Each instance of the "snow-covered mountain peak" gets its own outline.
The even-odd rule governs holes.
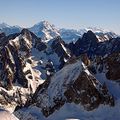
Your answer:
[[[56,27],[48,21],[44,21],[46,20],[42,21],[34,25],[34,26],[39,25],[46,27],[45,26],[47,27],[48,26]]]
[[[40,37],[45,40],[46,40],[52,39],[58,36],[60,36],[58,29],[52,24],[51,24],[47,21],[42,21],[39,23],[34,25],[33,27],[29,28],[29,29],[39,37]]]

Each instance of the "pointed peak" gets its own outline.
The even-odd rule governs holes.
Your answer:
[[[38,25],[47,23],[47,21],[41,21],[37,23],[34,25]]]
[[[89,30],[88,29],[87,34],[93,34],[95,33],[91,30]]]
[[[83,34],[83,37],[88,36],[88,37],[92,36],[96,36],[94,32],[90,30],[87,31],[87,32]]]
[[[49,21],[44,20],[39,23],[47,24],[50,24]]]
[[[82,39],[84,40],[88,40],[98,42],[98,40],[95,34],[95,33],[90,30],[86,33],[84,33]]]
[[[30,28],[28,29],[34,33],[39,37],[40,37],[45,40],[49,40],[55,38],[55,37],[60,35],[59,32],[59,30],[52,24],[51,24],[47,21],[43,21],[39,22],[38,24],[36,24]]]
[[[22,34],[29,33],[31,32],[27,29],[25,28],[23,28],[21,32]]]
[[[43,21],[40,22],[34,25],[35,28],[35,26],[46,27],[56,27],[48,21],[43,20]]]

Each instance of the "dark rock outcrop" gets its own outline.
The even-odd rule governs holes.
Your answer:
[[[43,114],[47,117],[55,111],[59,109],[66,103],[73,103],[81,105],[87,110],[92,110],[96,108],[101,104],[106,104],[112,106],[114,105],[114,99],[110,94],[105,84],[102,85],[93,75],[89,73],[89,72],[83,63],[79,61],[73,61],[75,62],[67,65],[53,76],[51,79],[45,81],[44,84],[39,86],[38,89],[33,97],[33,99],[32,101],[27,103],[28,106],[32,104],[42,109]],[[54,92],[53,90],[54,88]]]
[[[119,37],[115,38],[111,38],[110,36],[110,39],[106,41],[100,42],[99,41],[95,34],[91,31],[86,32],[88,33],[83,34],[83,37],[78,39],[75,43],[74,45],[74,43],[70,43],[68,46],[71,51],[74,55],[78,56],[84,53],[87,53],[89,57],[94,58],[95,55],[103,56],[107,54],[111,54],[115,52],[120,52],[120,46],[119,48],[120,43],[120,39]]]
[[[115,81],[119,81],[120,79],[120,73],[119,75],[120,67],[120,53],[118,52],[114,53],[111,53],[113,54],[102,56],[104,57],[100,56],[95,56],[93,60],[91,60],[91,66],[90,64],[89,69],[93,74],[97,75],[96,74],[104,73],[106,78],[106,79]]]
[[[95,34],[91,31],[89,31],[83,35],[83,37],[78,40],[75,44],[76,48],[75,46],[76,51],[76,55],[78,56],[82,53],[88,53],[88,55],[90,55],[94,54],[94,52],[97,48],[98,39],[97,39]]]
[[[61,69],[64,65],[66,61],[64,60],[68,60],[71,56],[70,50],[67,48],[65,42],[59,37],[58,37],[53,40],[55,41],[53,41],[51,46],[52,48],[55,52],[60,58],[60,63],[61,63],[59,67]]]
[[[15,42],[11,40],[9,40],[9,41],[6,45],[1,47],[0,53],[1,73],[0,71],[1,82],[2,86],[6,87],[7,85],[7,88],[12,88],[13,85],[12,84],[16,82],[17,80],[17,82],[25,87],[29,86],[28,85],[27,80],[25,77],[25,73],[23,71],[26,65],[25,64],[25,60],[29,57],[30,53],[31,41],[29,32],[27,30],[23,30],[21,33],[21,38],[19,36],[18,40],[17,37]],[[22,38],[22,36],[23,36],[25,37]],[[24,54],[21,53],[25,52],[24,53]],[[28,41],[25,40],[27,39]]]
[[[32,68],[32,61],[30,57],[31,57],[31,50],[33,46],[33,38],[31,32],[30,33],[27,29],[23,29],[21,32],[21,33],[12,34],[8,36],[6,36],[3,34],[1,35],[0,40],[1,44],[0,42],[0,106],[4,107],[4,108],[9,106],[11,105],[13,110],[15,107],[16,106],[23,106],[28,97],[34,93],[36,89],[36,87],[40,84],[38,80],[39,80],[38,75],[36,75],[36,71]],[[11,89],[11,94],[9,94],[9,92]]]

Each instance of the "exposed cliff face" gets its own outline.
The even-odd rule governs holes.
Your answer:
[[[91,69],[94,74],[101,73],[105,72],[105,75],[107,79],[115,81],[119,81],[120,78],[119,73],[119,58],[120,46],[119,48],[120,42],[120,38],[110,38],[110,40],[109,41],[99,42],[97,37],[93,32],[89,31],[88,32],[84,34],[82,38],[81,38],[74,44],[75,43],[70,43],[68,46],[74,55],[78,56],[84,54],[82,58],[87,60],[83,60],[84,62],[88,62],[86,57],[85,58],[85,54],[90,58],[91,64],[89,68]]]
[[[91,31],[88,31],[88,32],[84,34],[82,38],[80,38],[74,43],[70,43],[68,46],[71,51],[74,55],[78,56],[84,53],[87,53],[89,57],[92,57],[96,55],[103,56],[107,54],[111,54],[115,52],[120,52],[120,47],[119,49],[120,42],[120,38],[110,38],[109,40],[101,42],[99,42],[99,40],[95,34]]]
[[[90,55],[93,55],[94,54],[94,50],[95,52],[97,48],[98,43],[97,45],[98,41],[98,40],[96,36],[92,31],[88,31],[87,33],[83,34],[83,37],[78,39],[78,41],[76,41],[75,45],[75,49],[74,50],[76,55],[79,56],[80,54],[87,53]]]
[[[5,91],[6,94],[1,96],[2,101],[7,104],[10,98],[9,94],[9,90],[12,90],[12,101],[8,104],[12,104],[12,102],[15,102],[15,106],[18,105],[23,105],[27,99],[29,95],[34,93],[37,87],[41,82],[40,78],[41,79],[46,79],[51,76],[57,71],[62,68],[67,60],[71,57],[70,52],[65,46],[65,44],[61,38],[56,38],[47,43],[46,43],[39,38],[27,29],[23,29],[20,34],[18,33],[7,36],[3,33],[0,34],[0,40],[1,44],[0,51],[0,81],[1,93],[2,95]],[[14,98],[17,93],[17,90],[19,94],[20,93],[17,98],[17,103],[14,99]],[[22,99],[20,94],[23,94],[24,98]],[[6,99],[5,96],[9,96]],[[23,90],[20,89],[25,89]]]
[[[32,66],[41,71],[41,78],[44,73],[46,77],[47,73],[54,72],[54,70],[52,69],[58,70],[63,67],[65,63],[71,56],[70,51],[66,48],[65,44],[61,38],[59,37],[54,39],[47,43],[44,42],[39,38],[32,33],[26,29],[24,29],[20,32],[22,33],[10,35],[6,37],[4,33],[2,33],[0,38],[1,42],[1,49],[0,53],[1,65],[1,82],[2,86],[7,87],[5,86],[12,88],[12,84],[16,82],[17,82],[23,86],[26,87],[28,87],[28,83],[29,85],[27,78],[30,79],[34,79],[33,74],[31,70],[32,69]],[[27,69],[29,65],[31,68]],[[4,80],[7,83],[3,83]],[[39,63],[37,62],[41,61],[41,63]],[[6,42],[4,40],[5,38]],[[34,62],[35,60],[36,62],[36,63]],[[2,74],[5,73],[4,75]],[[32,60],[31,58],[32,56]],[[46,72],[45,70],[46,68]]]
[[[74,61],[74,63],[66,65],[65,67],[58,72],[50,79],[44,82],[44,84],[39,86],[33,98],[32,104],[41,109],[43,113],[46,117],[62,107],[65,103],[70,103],[81,104],[87,111],[92,110],[96,108],[101,104],[105,104],[114,105],[114,100],[112,96],[110,95],[108,90],[105,84],[103,85],[94,77],[92,75],[87,69],[85,65],[79,59],[78,61]],[[28,102],[28,104],[31,104],[31,103]]]
[[[91,111],[98,107],[102,104],[107,105],[114,106],[114,97],[118,99],[117,95],[120,93],[118,91],[114,96],[114,91],[116,91],[115,85],[119,83],[115,82],[120,80],[119,71],[120,58],[119,51],[119,46],[120,42],[119,38],[112,39],[108,41],[103,42],[99,42],[98,39],[93,32],[89,31],[82,36],[76,43],[71,43],[68,45],[60,38],[62,37],[57,37],[48,41],[44,41],[40,38],[39,38],[27,29],[23,29],[20,33],[18,33],[7,36],[4,33],[0,34],[0,106],[5,107],[7,110],[11,105],[14,109],[17,105],[16,111],[20,107],[24,106],[28,106],[28,110],[34,107],[38,109],[40,114],[42,112],[44,116],[48,117],[63,107],[67,104],[73,104],[84,107],[85,111]],[[113,91],[110,89],[111,85],[115,89]],[[115,81],[114,85],[108,81]],[[104,73],[104,79],[102,82],[103,76]],[[44,81],[43,85],[41,83]],[[117,85],[117,90],[119,87]],[[23,116],[23,113],[20,114]],[[79,59],[75,58],[78,57]]]
[[[40,70],[42,74],[41,73],[41,78],[44,79],[46,79],[50,74],[50,77],[53,73],[52,71],[51,73],[51,69],[53,71],[54,68],[54,72],[55,72],[61,69],[64,65],[69,59],[70,57],[71,59],[71,54],[69,50],[66,46],[65,42],[59,37],[57,37],[53,39],[47,42],[47,43],[43,41],[37,41],[35,45],[32,49],[32,53],[33,59],[37,60],[38,62],[36,68],[36,69]]]
[[[108,70],[106,74],[107,79],[118,81],[120,80],[120,73],[119,75],[120,67],[120,53],[114,53],[110,55],[109,55],[107,59],[106,57],[107,66],[108,66],[107,70]]]
[[[32,38],[31,34],[27,29],[23,29],[21,33],[8,36],[7,37],[3,34],[1,38],[0,37],[1,42],[0,53],[0,91],[1,95],[0,97],[1,101],[0,102],[1,106],[5,107],[6,109],[11,105],[14,110],[15,106],[20,105],[20,106],[24,104],[27,99],[27,98],[29,95],[34,93],[37,87],[40,83],[39,73],[34,70],[30,62],[31,53],[32,43],[33,38]],[[4,41],[5,40],[7,41]]]
[[[65,42],[59,37],[57,37],[53,42],[51,45],[52,48],[55,52],[60,58],[60,64],[59,68],[61,69],[67,61],[68,60],[71,58],[71,54],[70,51],[66,46]]]
[[[30,56],[31,40],[29,35],[29,31],[27,34],[27,30],[23,30],[20,35],[15,38],[16,39],[11,40],[10,39],[6,45],[1,47],[0,56],[1,70],[0,74],[1,78],[1,84],[3,87],[7,87],[8,89],[12,89],[13,83],[17,82],[23,86],[24,87],[28,87],[27,77],[26,79],[25,74],[24,68],[25,68],[27,63],[26,61]]]
[[[94,60],[91,60],[91,64],[92,63],[90,67],[90,69],[94,74],[103,73],[105,74],[106,78],[106,79],[114,81],[119,81],[120,79],[119,71],[120,69],[119,64],[120,66],[120,54],[119,52],[117,53],[113,53],[109,55],[103,56],[105,57],[99,56],[95,56]]]

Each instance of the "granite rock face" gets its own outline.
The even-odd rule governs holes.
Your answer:
[[[80,38],[74,43],[69,43],[69,45],[68,46],[71,51],[74,55],[78,56],[82,54],[87,53],[89,57],[92,57],[96,55],[103,56],[107,54],[111,54],[116,52],[120,52],[120,46],[119,48],[120,43],[120,39],[119,37],[115,38],[110,38],[109,40],[101,42],[99,42],[99,40],[95,34],[91,31],[86,32],[88,33],[83,34],[82,38]]]
[[[62,40],[60,36],[56,36],[50,40],[44,40],[38,37],[33,33],[26,29],[24,29],[19,33],[12,34],[7,36],[3,33],[0,34],[0,106],[5,107],[7,110],[11,105],[17,111],[23,107],[27,107],[29,111],[30,106],[37,108],[46,117],[48,117],[54,113],[67,103],[68,105],[73,103],[76,105],[81,106],[87,111],[91,111],[99,107],[101,104],[111,106],[115,106],[115,100],[113,95],[109,89],[108,81],[112,81],[116,83],[120,80],[119,70],[120,62],[120,47],[119,49],[120,42],[120,38],[111,38],[108,41],[100,42],[97,36],[91,31],[89,31],[83,35],[83,37],[78,39],[74,44],[74,42],[67,44]],[[100,77],[95,77],[98,75],[104,75],[105,79],[108,79],[104,83],[100,81]]]
[[[65,47],[66,45],[63,40],[59,37],[56,38],[52,40],[47,43],[43,41],[27,29],[23,29],[20,33],[10,34],[12,35],[7,36],[3,33],[0,34],[0,77],[1,97],[1,105],[3,101],[5,106],[15,103],[15,106],[22,106],[24,105],[26,100],[34,93],[38,85],[41,84],[42,76],[44,76],[44,79],[47,79],[53,75],[56,71],[60,70],[71,56],[69,49]],[[12,95],[10,99],[9,91],[12,91]],[[14,97],[17,97],[17,101],[15,101]],[[23,97],[21,97],[22,95],[23,93]],[[10,101],[10,103],[7,102]]]
[[[1,41],[0,48],[0,105],[6,108],[9,107],[10,104],[13,108],[14,109],[16,105],[20,106],[24,104],[26,100],[29,95],[34,93],[39,83],[40,78],[37,77],[36,72],[33,68],[32,65],[32,63],[30,63],[31,59],[30,60],[31,54],[31,50],[33,42],[33,39],[30,32],[26,29],[23,29],[18,35],[18,33],[7,36],[4,35],[6,34],[1,34],[0,41]]]
[[[109,80],[116,81],[116,82],[120,80],[120,76],[119,74],[120,66],[119,68],[120,64],[120,53],[119,52],[113,53],[109,55],[103,56],[105,57],[99,56],[95,56],[93,61],[92,59],[91,62],[92,63],[89,68],[90,71],[95,74],[104,73],[107,79]]]
[[[114,98],[110,94],[105,84],[101,84],[88,70],[87,68],[81,60],[76,60],[72,63],[67,65],[53,76],[51,79],[47,80],[41,85],[38,88],[35,94],[34,94],[32,102],[28,102],[27,105],[33,104],[34,105],[41,109],[43,114],[47,117],[57,110],[58,110],[66,103],[73,103],[84,106],[85,109],[89,111],[94,109],[98,107],[100,104],[104,104],[112,106],[114,106]]]
[[[25,62],[30,55],[31,42],[30,39],[31,41],[29,34],[28,35],[27,31],[23,30],[21,34],[16,38],[13,40],[9,40],[7,44],[3,46],[1,46],[0,55],[1,70],[0,74],[1,80],[1,86],[6,87],[9,89],[11,89],[13,85],[13,83],[18,82],[20,84],[25,87],[28,87],[28,83],[26,77],[25,79],[25,74],[24,69],[26,65],[26,62]],[[25,40],[27,39],[28,41]]]

